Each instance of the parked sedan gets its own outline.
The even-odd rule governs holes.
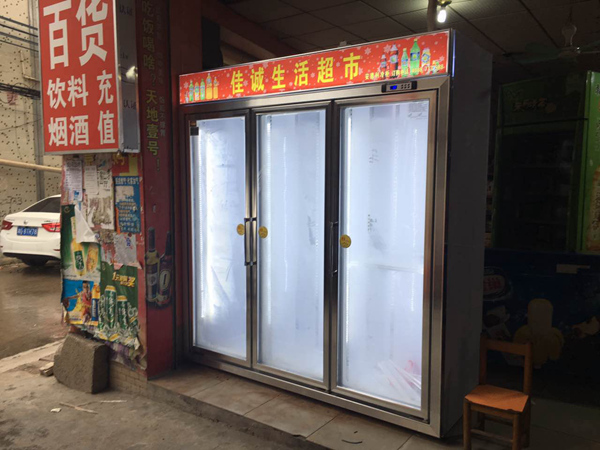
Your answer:
[[[41,266],[51,259],[60,259],[60,194],[43,199],[20,212],[7,215],[2,222],[2,227],[0,231],[0,249],[5,256],[18,258],[28,265],[35,266]]]

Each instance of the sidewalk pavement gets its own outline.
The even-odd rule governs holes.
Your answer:
[[[58,383],[54,377],[41,376],[38,369],[52,359],[59,343],[55,343],[0,360],[0,449],[30,450],[109,449],[163,450],[170,449],[218,449],[271,450],[283,448],[220,423],[192,415],[161,403],[117,391],[109,391],[94,395],[74,391]],[[77,410],[64,404],[74,405],[93,412]],[[60,412],[51,412],[56,408],[60,408]]]

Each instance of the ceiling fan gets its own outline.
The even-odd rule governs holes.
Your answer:
[[[546,44],[536,43],[530,43],[525,46],[525,52],[509,54],[505,55],[510,57],[515,61],[522,64],[528,64],[556,60],[574,61],[579,55],[600,53],[600,41],[596,41],[582,46],[577,46],[573,44],[573,39],[577,31],[577,26],[573,23],[572,16],[573,9],[571,6],[568,18],[562,28],[561,32],[564,38],[564,47],[558,48]]]

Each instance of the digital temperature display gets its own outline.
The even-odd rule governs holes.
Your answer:
[[[403,82],[391,84],[387,84],[382,86],[382,92],[392,92],[407,91],[416,89],[417,85],[417,81],[407,81]]]

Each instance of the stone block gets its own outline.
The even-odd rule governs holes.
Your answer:
[[[70,388],[89,393],[96,393],[105,389],[108,385],[109,363],[109,351],[108,347],[99,342],[88,339],[82,336],[70,333],[67,336],[64,343],[55,355],[54,366],[54,375],[59,382]]]

